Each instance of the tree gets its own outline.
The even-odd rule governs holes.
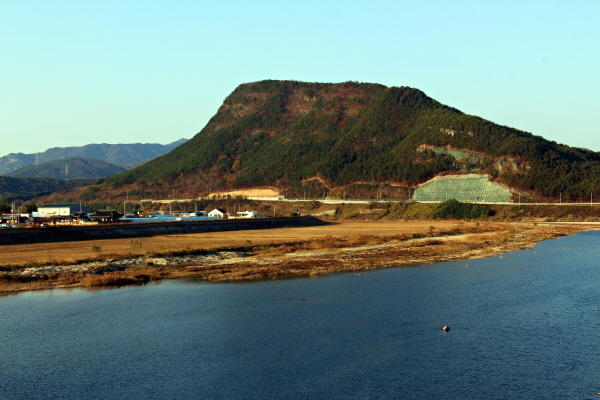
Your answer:
[[[0,204],[0,213],[5,214],[5,213],[9,213],[11,212],[11,208],[10,204],[6,204]]]
[[[28,214],[34,212],[38,211],[36,203],[28,203],[23,206],[23,212]]]

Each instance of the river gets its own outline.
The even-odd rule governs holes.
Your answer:
[[[209,283],[187,278],[142,286],[93,291],[79,289],[32,292],[0,297],[0,398],[5,399],[484,399],[595,399],[600,391],[600,233],[588,232],[539,243],[535,248],[486,259],[305,278],[232,283]]]

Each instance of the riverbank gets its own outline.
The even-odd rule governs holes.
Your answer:
[[[436,262],[489,257],[510,251],[529,248],[539,241],[597,228],[593,226],[573,226],[506,223],[475,223],[459,221],[391,221],[369,222],[344,221],[327,226],[200,234],[174,235],[136,240],[114,239],[86,243],[89,248],[83,248],[81,243],[55,243],[32,245],[4,246],[0,258],[0,265],[6,271],[0,274],[0,293],[15,293],[20,291],[78,287],[91,288],[143,283],[172,278],[192,277],[212,281],[248,280],[294,276],[315,276],[333,272],[354,271],[428,264]],[[49,252],[49,260],[39,261],[40,253]]]

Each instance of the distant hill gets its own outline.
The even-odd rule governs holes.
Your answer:
[[[170,185],[192,192],[267,186],[289,191],[288,195],[301,196],[308,190],[330,190],[342,188],[348,192],[361,185],[373,192],[382,184],[396,185],[407,190],[435,176],[445,174],[489,174],[495,182],[550,198],[589,197],[591,189],[600,192],[600,154],[556,143],[520,130],[500,125],[444,105],[416,89],[408,87],[386,87],[382,85],[352,82],[335,84],[288,81],[263,81],[239,85],[204,128],[189,141],[170,152],[134,169],[106,178],[106,184],[137,184],[142,194],[150,195]]]
[[[101,178],[121,172],[126,171],[126,168],[91,158],[83,158],[75,157],[51,161],[38,165],[31,165],[5,175],[12,177],[45,178],[60,179],[64,180],[69,179],[94,179]]]
[[[69,188],[90,184],[92,180],[60,180],[44,178],[17,178],[0,176],[0,203],[12,201],[13,197],[22,199],[47,194]]]
[[[31,165],[39,165],[54,160],[70,158],[92,158],[116,165],[122,165],[139,162],[143,160],[151,159],[169,152],[181,144],[186,142],[188,139],[182,139],[166,145],[158,144],[144,144],[140,143],[132,144],[91,144],[79,147],[52,148],[40,153],[36,154],[12,153],[0,158],[0,175],[7,175],[12,172]]]

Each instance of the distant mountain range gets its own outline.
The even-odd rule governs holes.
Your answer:
[[[126,169],[141,165],[145,162],[169,152],[181,144],[187,142],[187,139],[182,139],[166,145],[153,143],[117,144],[91,144],[78,147],[52,148],[40,153],[27,154],[23,153],[12,153],[0,158],[0,175],[7,175],[22,168],[36,165],[39,166],[47,162],[62,159],[76,158],[83,159],[94,159],[126,168]],[[64,179],[63,175],[60,179]]]
[[[121,172],[126,171],[126,168],[92,158],[84,158],[74,157],[50,161],[39,165],[32,165],[17,170],[5,175],[6,176],[18,178],[48,178],[61,180],[74,179],[94,179],[101,178]]]

